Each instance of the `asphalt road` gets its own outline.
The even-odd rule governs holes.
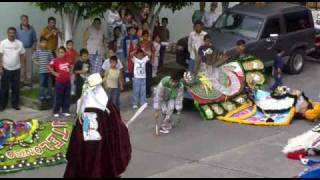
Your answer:
[[[295,119],[290,126],[282,127],[263,127],[248,125],[244,125],[222,122],[217,120],[209,121],[205,121],[201,119],[199,114],[190,104],[186,103],[186,109],[180,117],[182,121],[169,135],[155,136],[153,128],[154,121],[152,108],[150,106],[129,128],[133,150],[132,159],[127,170],[122,177],[232,177],[243,178],[258,177],[292,177],[305,168],[297,161],[287,159],[281,151],[286,144],[288,139],[298,135],[315,126],[318,123]],[[302,90],[312,99],[316,99],[320,92],[320,85],[319,81],[320,73],[320,63],[307,62],[303,72],[298,75],[285,75],[284,83],[290,87]],[[3,177],[62,177],[64,172],[65,165],[58,165],[60,166],[49,167],[2,176]],[[122,113],[123,119],[128,120],[134,113],[130,106],[130,100],[131,92],[122,95]]]

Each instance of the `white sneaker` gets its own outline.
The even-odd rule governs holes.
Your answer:
[[[64,113],[62,114],[66,117],[70,117],[72,115],[68,113]]]
[[[133,105],[133,109],[138,109],[138,106],[137,105]]]
[[[54,116],[53,114],[54,118],[58,118],[59,116],[59,114],[54,114]]]
[[[162,127],[160,129],[160,133],[166,134],[170,133],[168,132],[170,131]]]

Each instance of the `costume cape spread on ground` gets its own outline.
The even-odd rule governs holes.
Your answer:
[[[72,126],[72,122],[54,121],[40,121],[36,119],[33,119],[21,121],[15,121],[8,119],[0,119],[0,174],[12,173],[47,166],[52,166],[66,162],[65,157],[69,142],[69,138],[71,134]]]
[[[217,67],[207,67],[195,76],[186,73],[184,79],[189,92],[194,100],[195,106],[199,110],[202,117],[207,120],[211,120],[216,119],[224,121],[244,124],[277,126],[288,125],[296,114],[300,114],[307,119],[312,120],[316,119],[320,114],[320,106],[318,102],[311,102],[302,92],[283,87],[278,88],[275,92],[267,92],[260,89],[265,83],[266,79],[264,72],[264,65],[262,61],[253,56],[249,55],[238,59],[231,60],[224,64]]]

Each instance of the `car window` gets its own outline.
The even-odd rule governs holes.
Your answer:
[[[280,19],[278,18],[272,18],[274,19],[269,19],[266,24],[264,31],[263,30],[262,38],[267,38],[271,35],[269,34],[281,34]]]
[[[284,18],[286,23],[286,28],[288,33],[297,31],[312,27],[312,23],[311,23],[309,18],[310,16],[310,12],[307,10],[303,11],[301,11],[297,12],[284,14]]]
[[[261,28],[263,23],[263,19],[242,14],[227,12],[222,15],[217,21],[215,25],[215,28],[222,30],[222,31],[232,33],[249,38],[253,38],[256,39]]]

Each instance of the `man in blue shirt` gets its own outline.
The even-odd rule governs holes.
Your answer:
[[[36,49],[37,41],[37,37],[36,32],[33,27],[29,24],[28,16],[26,15],[22,15],[21,18],[21,23],[16,29],[16,31],[17,39],[21,41],[26,51],[25,56],[26,57],[21,60],[21,72],[20,76],[21,76],[20,80],[22,85],[27,85],[30,87],[32,87],[32,59],[32,54]]]
[[[280,49],[278,49],[277,52],[277,54],[275,58],[274,57],[273,66],[273,70],[272,74],[274,78],[274,83],[272,87],[270,88],[273,92],[277,87],[282,85],[282,70],[284,66],[283,60],[282,57],[284,55],[284,51]]]

